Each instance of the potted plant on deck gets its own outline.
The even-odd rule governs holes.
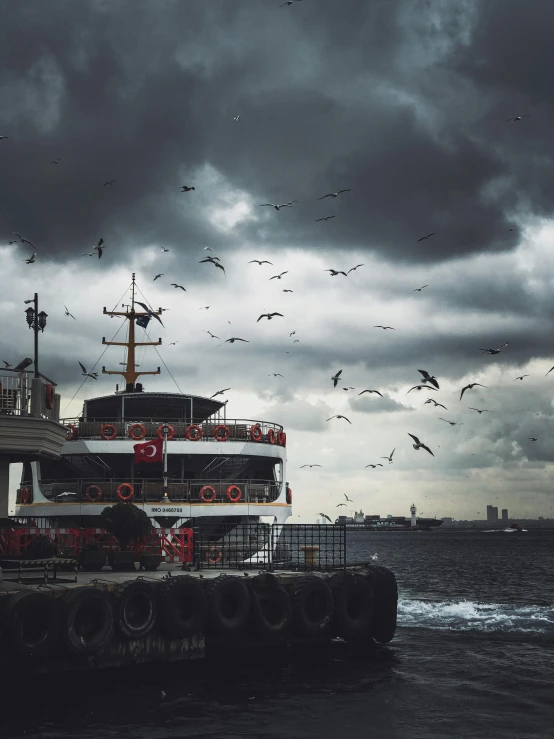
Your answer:
[[[118,502],[112,506],[104,508],[100,516],[102,528],[113,535],[119,544],[120,550],[111,550],[108,555],[108,560],[113,570],[127,571],[134,570],[135,554],[135,549],[150,533],[152,529],[151,521],[144,511],[132,503],[126,502]]]

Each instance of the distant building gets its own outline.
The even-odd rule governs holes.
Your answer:
[[[503,524],[505,521],[506,523],[509,521],[508,510],[508,509],[502,509],[501,514]]]
[[[490,505],[487,505],[487,523],[492,524],[498,524],[498,507]]]

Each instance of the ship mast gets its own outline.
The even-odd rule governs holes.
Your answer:
[[[103,314],[113,316],[122,316],[128,319],[129,323],[129,333],[127,342],[122,342],[106,341],[104,336],[101,344],[108,345],[123,346],[127,347],[127,362],[124,370],[107,370],[102,366],[102,374],[117,374],[122,375],[125,379],[127,393],[136,391],[136,380],[141,375],[155,375],[160,374],[160,367],[155,371],[145,371],[137,372],[135,361],[135,347],[140,346],[158,346],[162,344],[161,338],[156,342],[135,342],[135,321],[137,318],[150,316],[151,314],[147,312],[136,312],[134,307],[135,305],[135,272],[132,275],[132,300],[130,309],[123,312],[119,311],[107,311],[104,306]],[[161,307],[158,311],[152,311],[152,315],[162,315]]]

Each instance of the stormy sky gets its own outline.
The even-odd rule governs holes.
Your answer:
[[[115,390],[113,376],[82,384],[78,364],[115,369],[123,358],[114,347],[101,354],[121,323],[101,313],[122,303],[133,271],[149,304],[165,307],[164,328],[150,324],[150,339],[162,338],[161,356],[182,392],[208,396],[229,385],[228,416],[282,422],[288,431],[288,480],[294,491],[295,515],[308,523],[322,510],[334,518],[345,492],[367,513],[406,515],[413,500],[423,515],[481,518],[487,503],[509,508],[512,516],[554,516],[552,420],[553,313],[554,95],[552,86],[554,4],[546,0],[303,0],[281,8],[279,2],[236,0],[0,1],[0,137],[0,228],[2,267],[0,357],[14,363],[32,353],[32,334],[26,329],[23,301],[36,292],[50,319],[41,341],[41,371],[59,381],[65,415],[78,416],[83,399]],[[441,390],[405,393],[418,382],[420,367],[437,376]],[[174,390],[175,384],[162,364],[162,375],[143,381],[147,390]],[[413,450],[408,432],[418,435],[436,454]],[[138,359],[145,370],[162,362],[152,349]],[[107,247],[101,260],[85,256],[102,237]],[[220,257],[226,273],[198,261],[208,254]],[[250,342],[220,345],[207,331],[224,339],[239,335]],[[394,464],[364,470],[395,449]],[[280,311],[285,317],[256,322],[265,311]],[[468,391],[460,402],[460,389],[472,381],[486,386]],[[344,379],[335,390],[330,378],[340,368]],[[259,204],[296,202],[278,211]],[[509,345],[494,357],[478,350]],[[357,393],[366,388],[380,390],[384,397]],[[431,394],[446,410],[424,403]],[[299,469],[305,463],[322,463],[323,469]],[[269,260],[273,265],[248,264],[252,259]],[[320,197],[347,188],[336,199]],[[64,303],[78,320],[64,316]],[[35,245],[21,244],[14,231]],[[36,250],[35,264],[23,262]]]

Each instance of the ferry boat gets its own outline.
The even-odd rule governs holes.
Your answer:
[[[60,459],[44,458],[23,464],[21,483],[12,516],[21,523],[41,528],[75,527],[92,528],[100,526],[100,513],[105,507],[120,501],[131,501],[145,511],[156,527],[180,529],[203,523],[204,538],[219,540],[241,524],[283,524],[291,514],[292,493],[286,482],[286,432],[280,424],[268,421],[227,417],[227,402],[201,396],[172,392],[146,391],[139,377],[160,374],[160,370],[137,371],[136,348],[161,345],[162,341],[136,341],[137,328],[146,329],[151,319],[162,315],[162,309],[153,310],[135,300],[136,285],[133,273],[130,289],[130,303],[121,311],[102,310],[105,316],[119,316],[127,321],[127,341],[102,341],[102,345],[123,347],[126,357],[121,369],[102,369],[102,374],[123,376],[123,390],[85,400],[80,417],[59,419],[68,431]],[[162,461],[135,464],[135,445],[144,445],[162,438],[165,448]]]

